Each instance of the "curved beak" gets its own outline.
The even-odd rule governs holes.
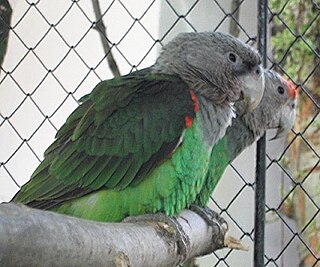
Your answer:
[[[294,123],[296,112],[296,108],[295,110],[297,100],[295,99],[289,99],[286,105],[284,105],[278,114],[270,124],[270,128],[277,128],[277,131],[275,136],[268,141],[270,141],[278,139],[285,136],[292,127]]]
[[[243,99],[246,106],[246,113],[251,112],[257,107],[261,100],[263,96],[265,85],[265,77],[264,72],[260,66],[259,67],[261,75],[257,75],[256,72],[251,72],[248,74],[241,76],[240,79],[243,85],[242,96]]]

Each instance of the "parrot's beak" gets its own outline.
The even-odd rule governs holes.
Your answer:
[[[278,114],[270,124],[270,128],[277,128],[277,130],[276,134],[272,139],[271,137],[270,141],[273,140],[278,139],[285,136],[292,127],[294,123],[296,113],[296,109],[295,109],[297,102],[298,101],[294,98],[289,100],[286,105],[284,105],[280,112]]]
[[[246,106],[246,113],[248,112],[252,112],[259,104],[263,96],[265,85],[265,79],[264,72],[260,66],[259,67],[259,74],[256,73],[258,72],[253,72],[249,74],[241,76],[240,79],[243,85],[243,89],[241,93],[242,95],[241,99],[242,98]]]

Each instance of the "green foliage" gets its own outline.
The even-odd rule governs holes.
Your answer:
[[[272,20],[273,25],[271,43],[275,62],[279,64],[291,78],[298,82],[304,82],[314,68],[317,60],[314,51],[319,49],[319,30],[320,26],[319,11],[314,5],[316,5],[311,1],[307,1],[293,0],[289,1],[285,0],[269,0],[269,7],[274,16]]]
[[[309,144],[315,149],[318,143],[319,128],[316,116],[318,116],[318,108],[312,103],[320,98],[320,72],[319,59],[316,54],[320,52],[320,13],[319,6],[315,6],[317,1],[283,0],[269,0],[269,6],[272,16],[271,43],[274,62],[278,65],[297,83],[303,85],[312,96],[313,100],[301,90],[298,104],[296,125],[299,132],[303,134],[303,138],[297,138],[291,147],[290,159],[286,158],[280,163],[289,170],[296,181],[304,181],[308,177],[309,185],[307,182],[302,184],[303,191],[312,197],[313,201],[317,201],[320,188],[319,184],[316,188],[310,181],[312,179],[318,179],[319,173],[315,168],[310,175],[310,169],[314,165],[310,162],[317,162],[318,158],[310,151]],[[301,266],[310,266],[309,261],[315,257],[307,250],[319,251],[320,251],[320,246],[312,241],[315,238],[319,240],[319,221],[315,218],[308,222],[308,214],[313,214],[314,210],[314,206],[307,201],[302,201],[299,197],[298,190],[291,191],[295,192],[287,198],[293,203],[293,217],[299,230],[304,229],[307,224],[308,231],[302,230],[301,235],[308,244],[308,250],[302,244],[298,244],[301,260]],[[308,127],[310,130],[302,131]],[[289,205],[286,200],[284,205]],[[308,146],[304,140],[307,140]]]

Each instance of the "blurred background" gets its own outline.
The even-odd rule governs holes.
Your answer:
[[[216,31],[227,32],[255,46],[257,38],[257,0],[145,0],[134,1],[126,0],[58,0],[36,1],[14,0],[0,0],[0,202],[9,201],[30,176],[43,157],[43,152],[53,141],[56,132],[62,125],[67,117],[78,104],[77,100],[86,93],[90,92],[99,81],[149,66],[153,64],[162,46],[180,32],[191,31]],[[275,69],[294,83],[299,96],[296,121],[294,127],[285,139],[267,142],[266,226],[265,243],[265,266],[320,266],[320,114],[320,2],[316,0],[269,0],[268,15],[268,67]],[[228,221],[231,234],[250,246],[248,253],[225,249],[197,260],[197,266],[254,266],[253,256],[255,164],[256,146],[253,145],[241,154],[228,168],[213,195],[210,206],[217,211]],[[267,139],[273,136],[272,132],[267,134]]]

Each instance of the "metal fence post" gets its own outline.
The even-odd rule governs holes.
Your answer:
[[[255,199],[255,221],[254,244],[254,267],[260,267],[264,266],[264,244],[265,222],[265,188],[266,166],[266,135],[264,134],[260,139],[257,144],[256,163],[256,176]],[[263,67],[266,67],[267,59],[267,14],[268,0],[258,0],[258,49],[262,57]]]

